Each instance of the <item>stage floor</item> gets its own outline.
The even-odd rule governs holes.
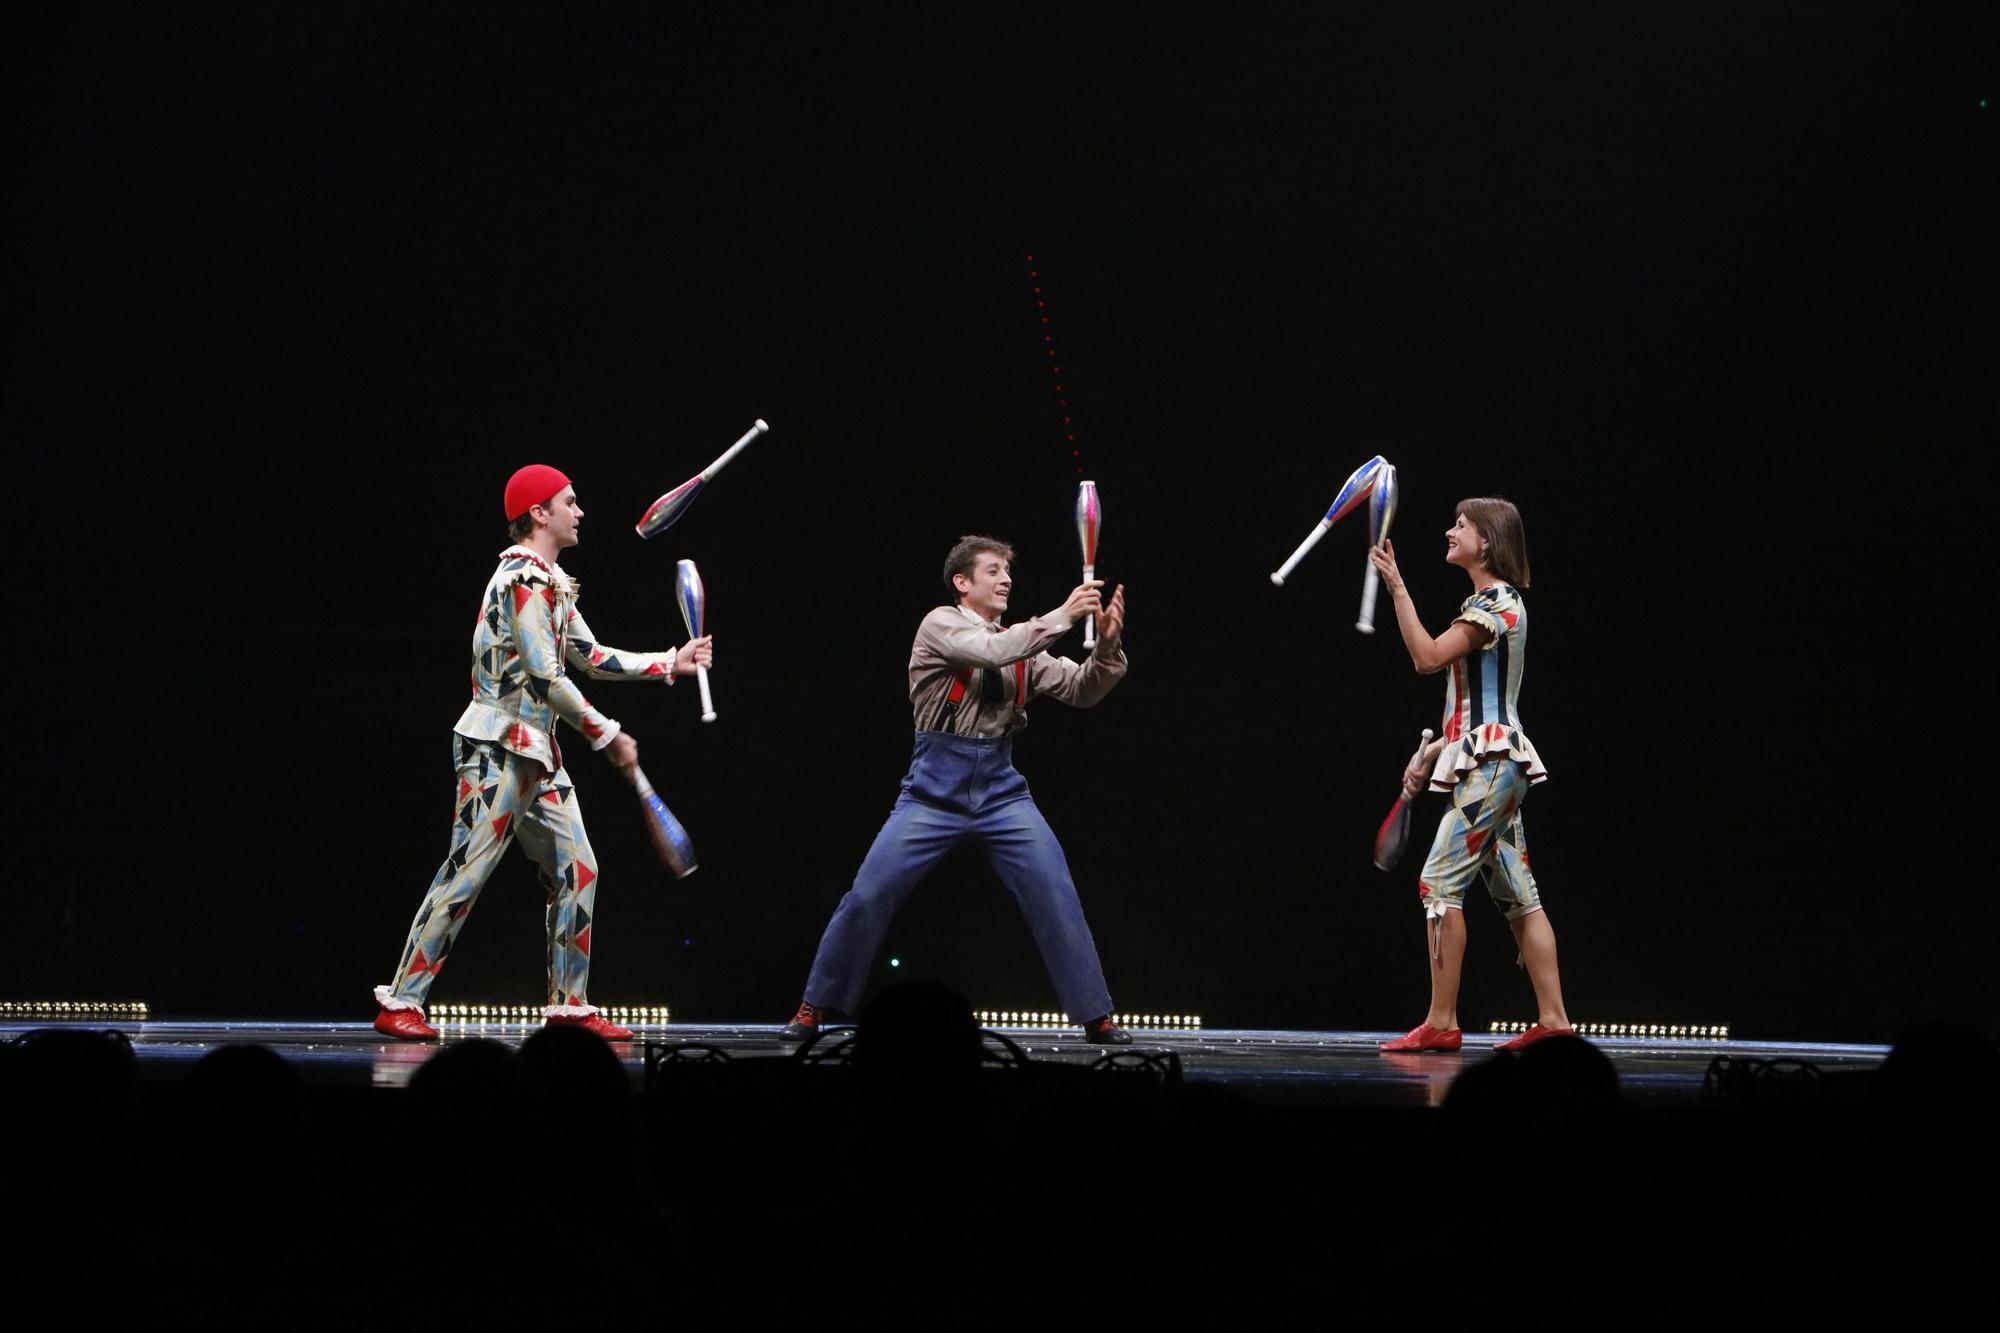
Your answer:
[[[1252,1030],[1134,1030],[1134,1047],[1095,1048],[1064,1029],[998,1027],[1034,1060],[1090,1065],[1113,1049],[1174,1052],[1187,1082],[1220,1084],[1258,1103],[1306,1105],[1425,1106],[1440,1103],[1456,1074],[1488,1057],[1502,1037],[1467,1034],[1465,1050],[1457,1054],[1383,1055],[1376,1044],[1398,1034],[1382,1032]],[[130,1036],[145,1080],[178,1080],[203,1056],[223,1045],[252,1044],[275,1048],[313,1085],[401,1087],[439,1045],[384,1040],[365,1022],[183,1021],[80,1024],[122,1030]],[[1628,1102],[1641,1105],[1694,1105],[1702,1101],[1704,1078],[1715,1058],[1807,1061],[1827,1076],[1877,1069],[1890,1049],[1879,1045],[1741,1040],[1657,1040],[1601,1037],[1591,1040],[1612,1060]],[[637,1083],[644,1078],[647,1045],[699,1044],[719,1048],[735,1060],[789,1058],[794,1048],[779,1042],[774,1024],[675,1024],[637,1026],[635,1041],[613,1045]],[[479,1037],[517,1045],[537,1029],[533,1022],[448,1025],[442,1029],[444,1044]],[[11,1021],[0,1025],[0,1040],[53,1024]]]

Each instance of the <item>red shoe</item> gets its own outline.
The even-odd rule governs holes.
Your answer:
[[[780,1033],[780,1040],[786,1042],[803,1042],[817,1035],[826,1018],[825,1008],[802,1001],[792,1020]]]
[[[434,1040],[438,1038],[438,1031],[426,1022],[417,1009],[390,1009],[385,1007],[380,1010],[372,1025],[376,1031],[385,1035],[404,1040]]]
[[[1507,1041],[1496,1045],[1494,1050],[1517,1052],[1548,1038],[1559,1036],[1575,1036],[1574,1028],[1555,1029],[1547,1028],[1537,1024]]]
[[[1462,1048],[1463,1033],[1461,1028],[1440,1030],[1425,1022],[1401,1037],[1379,1044],[1382,1052],[1456,1052]]]
[[[607,1042],[632,1040],[635,1034],[630,1029],[616,1025],[603,1018],[599,1012],[586,1015],[552,1015],[545,1017],[545,1027],[578,1027],[590,1032]]]
[[[1084,1023],[1083,1028],[1086,1041],[1092,1044],[1111,1045],[1132,1045],[1133,1039],[1126,1030],[1115,1024],[1111,1015],[1106,1016]]]

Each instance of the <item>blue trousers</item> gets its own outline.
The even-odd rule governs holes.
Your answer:
[[[978,847],[1023,912],[1064,1009],[1078,1023],[1112,1013],[1113,1006],[1093,941],[1062,849],[1011,761],[1011,737],[984,740],[923,731],[915,733],[912,762],[896,803],[822,937],[803,998],[810,1004],[853,1013],[893,917],[935,863],[956,845],[969,840]]]

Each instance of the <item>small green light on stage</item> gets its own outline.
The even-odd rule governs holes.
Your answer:
[[[896,968],[900,966],[900,959],[896,958],[891,958],[889,964],[892,968]]]

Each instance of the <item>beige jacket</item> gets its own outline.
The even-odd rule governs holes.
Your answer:
[[[1027,725],[1026,703],[1041,694],[1079,708],[1096,705],[1125,676],[1129,664],[1121,647],[1110,659],[1093,654],[1081,663],[1045,651],[1072,629],[1072,622],[1058,611],[1003,628],[960,605],[936,608],[919,625],[909,665],[909,685],[915,728],[989,739],[1017,732]]]

